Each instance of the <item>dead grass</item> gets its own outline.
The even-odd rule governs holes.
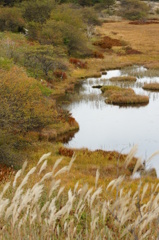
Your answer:
[[[126,88],[121,88],[117,86],[103,86],[101,89],[103,93],[103,94],[106,98],[106,103],[110,104],[119,105],[144,105],[149,103],[149,98],[146,96],[138,95],[132,90],[134,89]]]
[[[119,77],[113,77],[108,80],[113,81],[123,81],[126,82],[124,81],[128,82],[126,81],[130,82],[128,81],[133,82],[134,82],[138,79],[136,77],[132,76],[123,76]]]
[[[159,91],[159,83],[150,83],[148,84],[144,84],[143,89],[146,90],[155,91]]]

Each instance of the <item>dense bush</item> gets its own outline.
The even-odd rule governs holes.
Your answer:
[[[50,18],[46,20],[43,24],[37,21],[33,21],[28,23],[28,38],[32,40],[36,40],[43,44],[47,45],[60,46],[69,55],[77,56],[88,55],[90,54],[87,45],[88,41],[87,36],[87,26],[89,23],[88,17],[84,16],[80,8],[79,9],[72,5],[63,4],[61,5],[56,5],[52,10],[50,14]],[[97,20],[93,14],[91,21],[94,25]]]
[[[15,8],[4,7],[6,8],[0,8],[0,31],[7,31],[18,32],[22,32],[24,28],[25,24],[24,19],[23,20],[22,15],[20,9],[13,7]]]
[[[42,1],[36,0],[32,1],[24,1],[22,5],[23,7],[23,16],[26,20],[28,22],[32,22],[44,23],[50,16],[51,11],[54,7],[55,5],[55,1],[53,0],[44,0]]]

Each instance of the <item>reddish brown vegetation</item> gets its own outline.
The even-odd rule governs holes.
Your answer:
[[[56,70],[58,71],[54,71],[54,73],[53,73],[55,77],[60,78],[64,80],[67,79],[67,76],[65,72],[60,71]]]
[[[96,58],[104,59],[104,55],[100,52],[95,51],[93,54],[93,57]]]
[[[64,156],[71,157],[73,156],[74,152],[72,149],[69,149],[64,147],[60,147],[59,150],[59,154]]]
[[[69,62],[73,64],[77,67],[80,68],[85,68],[86,70],[87,66],[87,62],[82,62],[81,60],[74,58],[70,58]]]
[[[77,124],[76,120],[74,119],[76,118],[70,117],[69,116],[68,122],[70,126],[73,126]]]
[[[125,53],[129,55],[130,54],[141,54],[141,52],[137,50],[133,49],[130,47],[126,47],[125,51],[127,52]]]
[[[113,39],[107,36],[106,35],[103,39],[94,43],[95,46],[99,46],[104,49],[108,49],[106,48],[110,49],[114,46],[122,46],[123,45],[121,41],[117,39]]]
[[[12,167],[7,167],[6,165],[0,164],[0,181],[6,180],[5,181],[10,177],[8,176],[14,175],[15,172]]]

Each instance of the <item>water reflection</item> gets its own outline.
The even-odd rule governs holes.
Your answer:
[[[109,150],[116,150],[120,152],[123,148],[125,153],[128,153],[131,148],[134,144],[137,144],[139,148],[137,155],[145,159],[159,149],[159,108],[159,93],[146,91],[142,89],[143,83],[155,82],[159,82],[159,71],[157,75],[152,77],[143,75],[150,71],[143,67],[139,67],[135,66],[134,68],[129,68],[121,70],[112,70],[107,72],[107,75],[103,75],[99,78],[90,78],[84,81],[77,91],[71,104],[65,107],[70,111],[77,121],[79,123],[80,129],[66,145],[67,147],[80,148],[85,147],[92,150],[98,149]],[[117,85],[123,87],[132,87],[137,94],[148,95],[150,99],[148,106],[128,107],[122,107],[106,104],[101,94],[101,89],[91,87],[95,85],[111,85]],[[134,83],[110,82],[108,78],[127,75],[125,74],[136,75],[138,80]],[[159,156],[154,158],[151,163],[156,169],[159,177]]]

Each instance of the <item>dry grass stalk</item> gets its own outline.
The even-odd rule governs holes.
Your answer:
[[[155,226],[159,213],[159,195],[158,190],[159,184],[152,185],[149,198],[146,197],[149,189],[149,184],[141,185],[141,183],[135,193],[125,191],[123,186],[124,176],[119,177],[108,184],[105,192],[109,194],[106,198],[101,194],[105,194],[101,186],[97,187],[99,176],[99,171],[96,172],[96,176],[95,187],[89,188],[87,183],[80,188],[78,181],[72,190],[68,190],[67,195],[64,191],[64,186],[60,186],[61,179],[53,179],[65,171],[64,170],[68,171],[72,165],[74,158],[70,161],[68,166],[63,167],[55,172],[56,168],[60,161],[56,162],[52,171],[44,174],[42,170],[47,163],[42,163],[46,158],[37,166],[32,168],[29,172],[24,175],[19,184],[15,181],[20,174],[19,172],[13,181],[17,183],[14,186],[9,183],[5,185],[0,195],[0,218],[3,229],[0,233],[0,239],[27,239],[29,235],[33,239],[74,239],[76,236],[76,239],[117,239],[125,236],[125,239],[151,239],[151,235],[156,236]],[[30,188],[29,183],[34,174],[40,173],[38,180]],[[136,150],[136,145],[129,155],[126,161],[126,167],[129,164]],[[141,161],[140,158],[135,165],[134,172],[138,169]],[[120,193],[115,197],[108,196],[114,191],[118,191]],[[54,180],[48,185],[50,177]],[[112,225],[108,222],[112,222]],[[151,223],[151,229],[149,227]],[[109,190],[111,187],[111,192]]]
[[[126,158],[125,163],[125,168],[127,168],[133,158],[134,157],[135,157],[136,152],[137,154],[138,146],[136,145],[134,145],[132,149],[130,151]]]

